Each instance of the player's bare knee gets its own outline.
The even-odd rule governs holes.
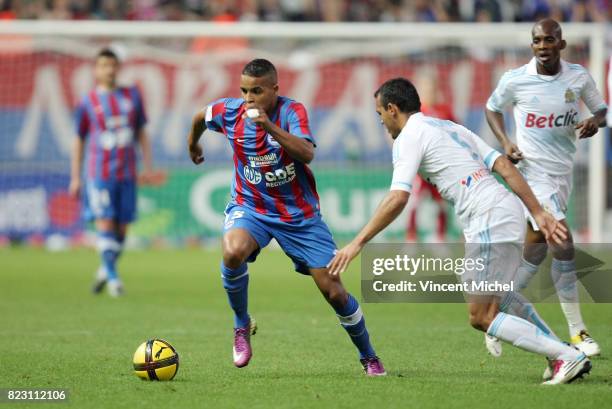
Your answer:
[[[475,329],[478,330],[483,331],[483,332],[487,330],[488,326],[485,326],[484,323],[483,315],[479,313],[472,313],[471,311],[469,318],[470,325]]]
[[[546,240],[543,234],[539,231],[535,231],[532,226],[528,222],[528,227],[523,254],[523,258],[528,262],[534,265],[539,265],[543,262],[547,255],[548,247]]]
[[[572,260],[575,256],[575,252],[573,242],[570,240],[564,242],[561,244],[556,244],[551,247],[551,251],[554,258],[560,260]]]
[[[348,301],[348,296],[345,290],[341,287],[339,288],[335,288],[331,291],[329,293],[328,300],[332,305],[341,307],[345,305]]]
[[[97,230],[107,232],[112,232],[114,233],[116,231],[117,227],[113,220],[107,219],[97,219],[95,222],[96,228]]]
[[[248,256],[248,246],[240,243],[224,243],[223,254],[223,261],[226,267],[233,269],[237,268],[243,263],[244,263]]]
[[[543,262],[546,257],[548,249],[548,245],[545,243],[535,243],[531,244],[526,244],[523,253],[523,258],[528,262],[534,265],[539,266]]]
[[[325,287],[321,288],[322,293],[328,302],[335,307],[343,307],[348,300],[348,295],[346,291],[340,282],[335,280],[330,280]]]

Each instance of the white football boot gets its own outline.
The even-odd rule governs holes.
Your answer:
[[[553,385],[570,383],[577,379],[582,377],[590,372],[592,366],[590,361],[584,353],[580,353],[580,355],[574,359],[570,360],[555,360],[553,363],[552,377],[547,381],[543,382],[543,385]]]
[[[598,356],[601,352],[600,346],[598,344],[587,332],[588,331],[582,330],[578,335],[571,337],[571,343],[588,357]]]
[[[114,279],[116,280],[109,280],[107,284],[107,288],[108,292],[111,297],[119,297],[125,294],[124,293],[123,285],[119,279]]]
[[[501,356],[502,354],[502,343],[498,338],[485,334],[485,344],[488,351],[493,357],[497,358]]]
[[[99,266],[96,272],[93,286],[92,287],[92,293],[97,294],[101,293],[105,286],[107,282],[107,274],[106,270],[103,266]]]
[[[553,375],[555,361],[551,359],[547,358],[547,366],[542,376],[543,381],[547,381],[551,379]]]

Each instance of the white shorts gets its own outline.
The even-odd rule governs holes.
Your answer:
[[[568,203],[572,188],[572,174],[562,175],[551,175],[532,169],[524,168],[520,171],[543,208],[552,215],[557,220],[564,220],[566,217]],[[539,229],[534,219],[525,206],[523,204],[524,214],[535,231]]]
[[[476,284],[484,282],[490,285],[496,283],[500,285],[511,284],[520,265],[526,228],[520,200],[513,193],[509,193],[492,208],[480,215],[472,217],[464,230],[465,242],[465,259],[481,260],[481,263],[476,263],[477,267],[466,271],[461,277],[461,281],[468,284],[467,294],[492,295],[501,295],[506,291],[498,290],[474,289],[472,282]]]

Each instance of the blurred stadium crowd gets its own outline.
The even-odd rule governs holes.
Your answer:
[[[511,22],[532,21],[549,16],[561,21],[586,22],[604,22],[611,17],[610,0],[385,0],[123,0],[0,0],[0,19],[89,19],[112,20],[159,20],[180,21],[184,20],[225,21],[389,21],[438,22]]]

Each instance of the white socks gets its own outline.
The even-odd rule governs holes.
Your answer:
[[[575,260],[559,260],[553,257],[551,268],[551,277],[555,286],[562,310],[568,323],[570,338],[577,335],[582,331],[587,329],[583,321],[580,309],[575,264]],[[539,266],[533,264],[527,261],[523,258],[516,275],[515,282],[516,288],[520,290],[525,289],[537,271]],[[523,314],[513,314],[527,319]]]
[[[525,289],[528,285],[530,281],[536,273],[539,267],[539,266],[531,263],[522,258],[521,263],[517,272],[515,280],[515,288],[519,290],[519,291]]]
[[[562,310],[568,323],[570,337],[577,335],[586,328],[583,321],[580,309],[578,293],[577,280],[575,264],[575,260],[563,260],[553,259],[551,269],[551,276],[555,286]]]
[[[552,330],[539,315],[533,305],[522,295],[516,292],[507,292],[501,300],[499,309],[503,312],[512,315],[522,318],[533,324],[550,337],[557,340],[560,340]]]
[[[488,335],[496,337],[526,351],[533,352],[545,356],[550,359],[572,360],[580,356],[580,352],[573,348],[547,335],[535,325],[521,318],[501,312],[496,315],[496,316],[487,331]]]

